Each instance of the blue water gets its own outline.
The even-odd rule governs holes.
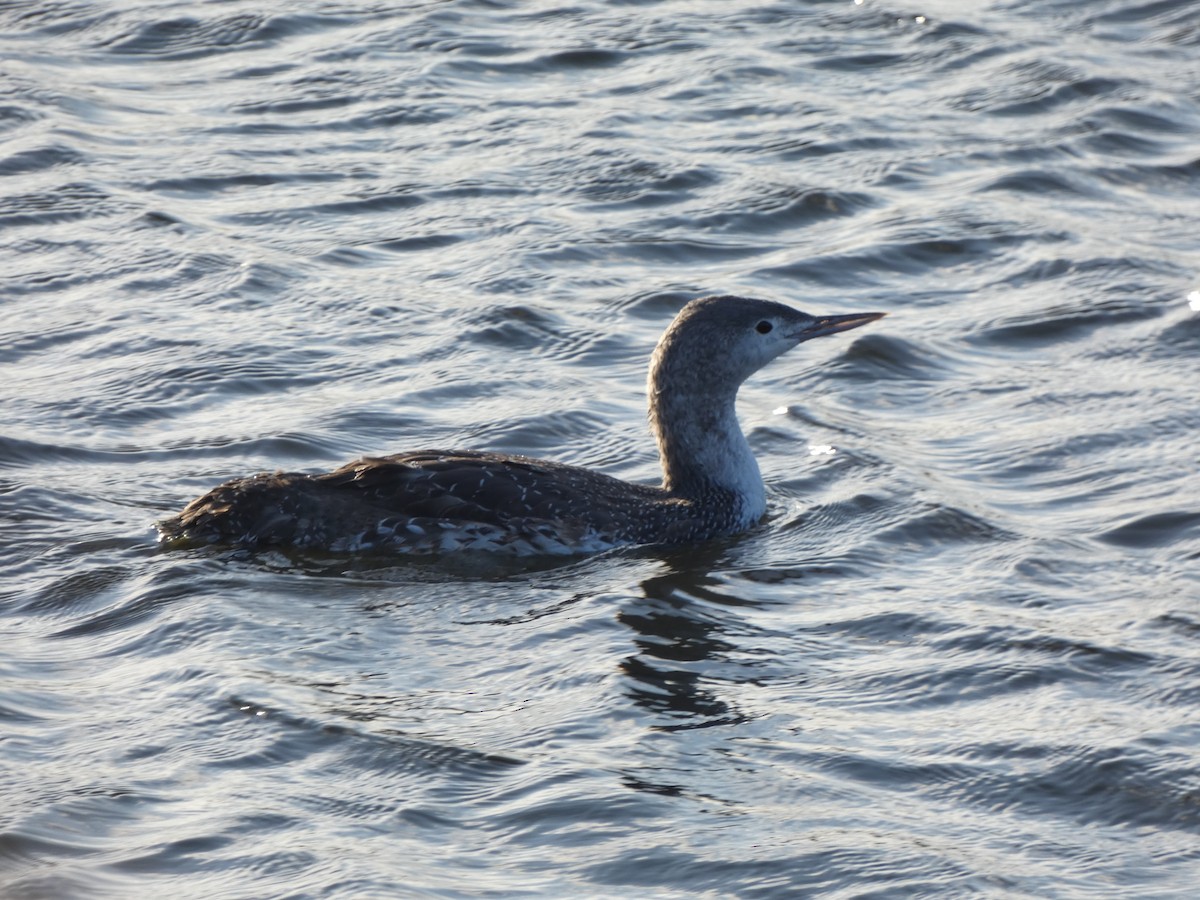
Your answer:
[[[722,2],[259,4],[33,2],[0,5],[0,894],[9,897],[1193,897],[1200,873],[1200,8],[1195,2]],[[624,552],[570,562],[509,565],[159,550],[151,524],[226,477],[267,469],[321,470],[363,454],[452,445],[531,453],[652,482],[658,466],[644,423],[643,372],[656,336],[687,298],[726,291],[780,300],[813,312],[889,311],[869,328],[805,345],[758,375],[741,391],[740,414],[769,485],[770,519],[744,537],[694,548]]]

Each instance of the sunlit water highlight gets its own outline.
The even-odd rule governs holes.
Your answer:
[[[1200,299],[1200,12],[1194,3],[691,3],[438,2],[304,7],[235,3],[9,3],[0,8],[0,399],[0,554],[5,652],[0,655],[0,893],[7,897],[424,896],[849,896],[1192,897],[1200,874],[1200,450]],[[428,446],[484,447],[549,457],[644,481],[657,476],[642,399],[646,359],[660,330],[687,298],[716,291],[763,296],[816,312],[889,311],[872,329],[808,345],[760,374],[743,390],[740,411],[770,488],[770,519],[746,537],[691,549],[616,553],[561,565],[160,552],[149,525],[221,479],[263,469],[322,469],[359,455]]]

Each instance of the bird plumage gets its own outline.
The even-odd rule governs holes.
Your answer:
[[[287,546],[345,552],[379,549],[413,553],[435,553],[474,549],[515,554],[561,554],[591,552],[625,544],[687,543],[744,530],[765,513],[765,492],[755,459],[737,422],[734,404],[739,385],[753,372],[803,340],[867,324],[882,314],[817,318],[770,301],[724,296],[689,302],[667,329],[652,356],[648,387],[651,429],[657,440],[664,473],[663,486],[630,483],[589,469],[515,455],[463,450],[425,450],[358,460],[325,474],[265,473],[226,482],[189,504],[179,515],[158,524],[167,543],[219,543],[243,546]]]

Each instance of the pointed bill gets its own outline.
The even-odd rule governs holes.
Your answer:
[[[867,324],[884,317],[887,313],[877,312],[870,312],[816,317],[813,321],[802,329],[797,336],[802,340],[844,332]]]

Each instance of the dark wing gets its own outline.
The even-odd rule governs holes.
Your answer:
[[[482,452],[426,450],[378,458],[364,458],[326,474],[266,473],[224,483],[188,505],[180,515],[158,524],[166,541],[313,547],[340,550],[402,545],[417,552],[476,547],[494,549],[517,542],[541,552],[569,552],[573,545],[655,541],[678,526],[687,513],[658,488],[628,483],[585,469],[524,457]]]
[[[350,491],[375,508],[410,517],[464,521],[503,526],[519,519],[601,525],[628,511],[637,501],[662,494],[656,488],[624,482],[586,469],[526,457],[474,451],[425,450],[356,461],[314,480],[324,485]]]

